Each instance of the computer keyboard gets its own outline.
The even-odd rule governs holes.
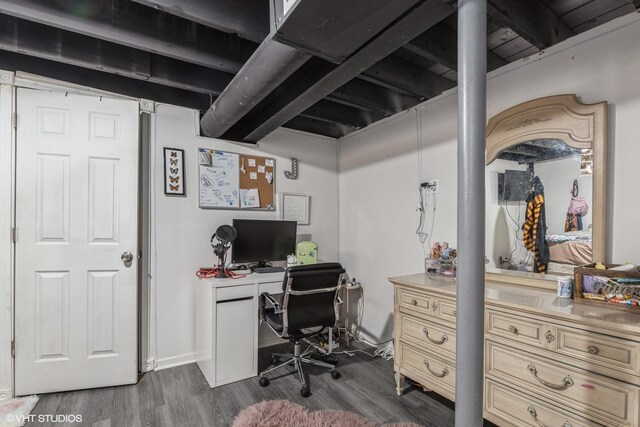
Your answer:
[[[270,273],[283,272],[286,270],[282,267],[272,266],[269,266],[265,267],[255,267],[252,269],[255,273],[259,273],[261,274],[266,273]]]

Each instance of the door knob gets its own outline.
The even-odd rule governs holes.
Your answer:
[[[130,264],[131,263],[133,259],[133,255],[131,252],[127,251],[125,252],[123,252],[121,256],[121,260],[126,264]]]

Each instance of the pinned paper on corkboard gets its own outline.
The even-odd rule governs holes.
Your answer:
[[[234,153],[218,150],[199,148],[199,206],[203,208],[226,209],[252,209],[275,210],[275,160],[272,158]]]

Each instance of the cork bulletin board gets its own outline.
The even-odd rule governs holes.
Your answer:
[[[230,209],[252,209],[275,210],[275,159],[261,156],[247,155],[224,151],[199,148],[199,208]]]

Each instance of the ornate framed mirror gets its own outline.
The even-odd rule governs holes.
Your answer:
[[[559,275],[573,274],[574,266],[605,260],[606,194],[606,125],[607,103],[581,104],[574,95],[557,95],[529,101],[507,109],[489,120],[486,132],[486,183],[487,244],[486,253],[490,263],[487,267],[487,279],[524,285],[554,288],[553,280]]]

